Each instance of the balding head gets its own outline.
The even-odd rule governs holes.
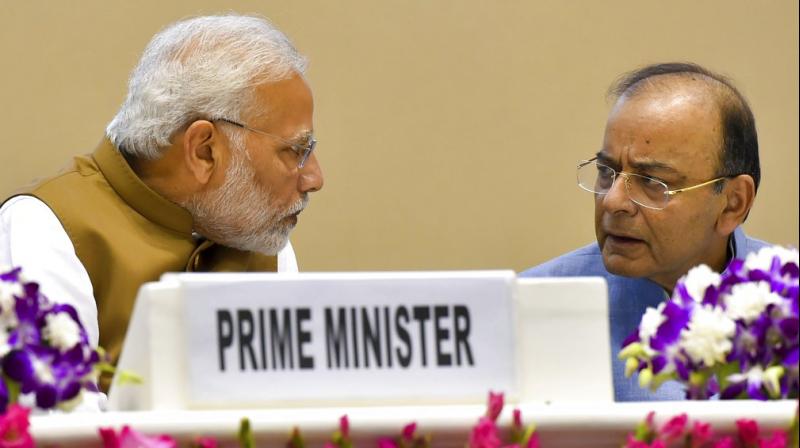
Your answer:
[[[719,176],[733,176],[744,174],[752,176],[757,191],[760,180],[760,165],[758,151],[758,143],[754,117],[745,98],[728,78],[692,63],[666,63],[647,66],[625,74],[614,83],[609,90],[609,95],[619,102],[644,94],[655,95],[669,93],[685,92],[696,98],[703,98],[709,101],[709,105],[715,108],[719,117],[720,129],[719,141],[720,141],[719,161],[717,172]]]

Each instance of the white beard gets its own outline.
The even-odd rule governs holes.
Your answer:
[[[233,149],[231,163],[226,171],[223,185],[215,190],[199,193],[180,204],[190,212],[194,221],[194,230],[210,240],[223,245],[241,250],[258,252],[268,255],[276,255],[286,244],[294,224],[284,219],[303,210],[309,201],[306,195],[286,209],[280,210],[275,206],[269,190],[262,187],[256,182],[255,171],[244,155],[244,151]]]

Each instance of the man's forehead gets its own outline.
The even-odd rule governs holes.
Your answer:
[[[721,142],[721,118],[715,104],[705,93],[693,88],[664,90],[653,87],[647,91],[641,91],[633,97],[620,97],[610,114],[606,128],[606,137],[603,148],[611,152],[618,152],[622,148],[633,147],[637,156],[665,161],[664,152],[676,157],[681,155],[693,158],[706,152],[717,158]]]
[[[704,135],[704,131],[698,131],[688,130],[679,126],[670,129],[668,125],[663,129],[647,130],[645,126],[637,127],[633,129],[608,129],[602,145],[599,152],[606,158],[633,164],[649,165],[656,167],[674,167],[689,163],[696,163],[716,160],[720,157],[721,146],[718,139],[708,135]]]
[[[648,168],[672,171],[678,171],[674,161],[667,157],[659,157],[658,153],[651,153],[643,154],[628,150],[618,151],[608,150],[604,148],[597,152],[596,156],[599,161],[618,164],[624,164],[636,168]]]
[[[276,81],[261,84],[255,88],[253,122],[257,123],[264,129],[282,136],[288,140],[309,140],[313,130],[313,98],[310,88],[304,78],[299,73],[287,78]]]

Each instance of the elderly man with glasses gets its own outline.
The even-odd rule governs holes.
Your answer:
[[[635,378],[624,378],[624,364],[615,358],[623,340],[635,329],[648,306],[656,306],[670,295],[678,279],[694,266],[704,264],[721,273],[734,257],[742,258],[766,244],[746,236],[740,227],[752,207],[760,179],[758,147],[754,118],[747,102],[728,79],[694,64],[670,63],[647,66],[623,76],[611,90],[616,100],[607,122],[602,146],[595,155],[578,163],[577,182],[581,189],[594,194],[596,242],[521,273],[522,277],[568,276],[602,276],[608,282],[614,388],[616,401],[660,400],[681,399],[685,396],[677,383],[667,383],[654,393],[639,388]]]
[[[105,131],[105,138],[91,155],[77,157],[63,172],[18,191],[0,208],[0,265],[22,266],[24,274],[40,283],[45,296],[74,306],[85,325],[91,343],[103,345],[114,360],[118,356],[138,287],[170,271],[297,271],[296,259],[288,238],[311,194],[322,187],[323,179],[314,151],[312,93],[303,75],[306,63],[285,35],[263,18],[228,15],[193,18],[172,24],[152,38],[130,79],[127,98]]]

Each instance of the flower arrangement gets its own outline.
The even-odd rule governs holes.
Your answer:
[[[25,281],[20,268],[0,269],[0,368],[3,374],[0,383],[0,412],[4,412],[10,404],[17,403],[21,395],[30,396],[39,409],[63,408],[69,409],[80,402],[81,394],[84,389],[96,390],[96,378],[100,363],[100,353],[89,345],[87,334],[78,317],[76,310],[71,305],[51,303],[40,291],[37,283]]]
[[[466,447],[471,448],[538,448],[539,444],[534,425],[523,426],[521,411],[515,407],[513,411],[512,425],[506,436],[506,442],[503,441],[502,432],[497,421],[504,407],[504,395],[500,393],[494,393],[489,391],[487,410],[479,419],[470,432]],[[376,444],[378,448],[432,448],[431,435],[421,435],[417,433],[417,423],[413,422],[404,426],[398,437],[382,437],[378,439]],[[339,428],[333,435],[331,441],[324,444],[322,448],[353,448],[354,445],[350,437],[350,424],[346,415],[340,418]],[[305,444],[298,428],[294,428],[288,444],[288,448],[306,448]],[[240,441],[249,439],[240,435]],[[243,447],[249,448],[249,445],[242,443]]]
[[[770,436],[763,435],[756,421],[747,419],[736,420],[738,433],[735,438],[729,436],[717,437],[710,424],[698,421],[690,422],[686,414],[675,416],[660,426],[655,424],[655,414],[651,411],[647,416],[627,438],[623,446],[627,448],[660,448],[677,447],[704,448],[777,448],[798,447],[798,414],[796,413],[789,431],[777,430]],[[514,409],[511,428],[501,428],[496,421],[504,405],[503,395],[490,393],[487,410],[465,437],[465,448],[539,448],[539,440],[534,425],[523,426],[520,409]],[[212,448],[225,447],[257,448],[249,419],[242,418],[234,444],[222,443],[212,437],[196,437],[184,444],[169,435],[146,435],[126,425],[119,430],[104,427],[98,430],[99,446],[106,448],[177,448],[181,446],[192,448]],[[29,431],[29,409],[12,403],[0,416],[0,448],[34,448],[36,444]],[[432,435],[420,435],[416,421],[404,426],[397,437],[379,437],[374,445],[378,448],[432,448]],[[344,415],[339,420],[339,426],[329,441],[323,444],[322,448],[354,448],[348,417]],[[307,447],[299,428],[295,427],[289,434],[286,448],[303,448]]]
[[[666,380],[677,380],[687,385],[687,398],[705,399],[717,393],[723,399],[746,398],[765,399],[798,398],[798,280],[799,274],[798,251],[775,246],[764,248],[742,260],[734,259],[722,275],[703,265],[693,268],[677,283],[670,300],[646,311],[637,329],[624,342],[618,357],[626,362],[626,376],[638,372],[639,385],[655,390]]]
[[[717,437],[711,424],[699,421],[690,422],[686,414],[681,414],[673,417],[660,426],[654,423],[655,412],[650,412],[642,423],[638,425],[634,433],[628,434],[624,448],[656,448],[679,447],[702,448],[777,448],[796,447],[798,442],[797,437],[798,423],[797,414],[789,431],[776,430],[769,436],[763,434],[756,421],[749,419],[739,419],[735,421],[737,433],[735,437],[727,436]]]

